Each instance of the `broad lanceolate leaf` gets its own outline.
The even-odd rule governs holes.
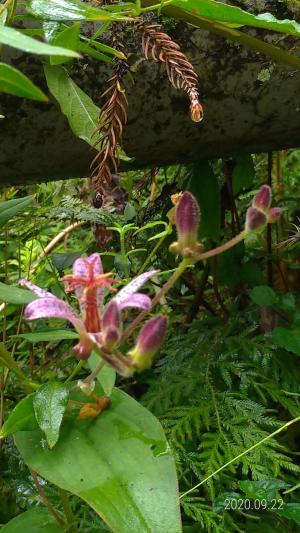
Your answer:
[[[33,400],[33,405],[36,418],[40,428],[45,433],[50,449],[58,442],[60,428],[68,400],[69,392],[68,388],[62,384],[53,382],[43,385],[36,393]]]
[[[257,15],[252,14],[238,7],[229,5],[213,0],[174,0],[173,5],[178,7],[190,13],[195,16],[204,17],[224,24],[228,24],[235,27],[247,25],[248,26],[256,27],[294,35],[300,35],[300,24],[292,20],[280,20],[275,18],[272,14],[268,13]]]
[[[0,438],[6,437],[19,431],[30,431],[38,428],[38,424],[34,413],[33,406],[33,402],[34,394],[30,394],[18,403],[10,414],[8,418],[4,423],[0,432]]]
[[[51,43],[56,46],[61,46],[73,50],[77,50],[78,48],[79,41],[80,23],[76,23],[71,26],[66,27],[63,31],[59,32],[55,37]],[[50,65],[56,65],[64,63],[71,60],[68,58],[64,58],[58,57],[52,56],[54,57],[50,57]]]
[[[41,101],[47,101],[48,97],[26,76],[18,70],[11,66],[4,63],[0,63],[0,92],[3,92],[30,99]]]
[[[50,514],[48,510],[44,508],[34,508],[22,513],[13,519],[1,528],[1,533],[20,533],[20,531],[33,533],[62,533],[62,526],[58,524],[54,517]]]
[[[12,304],[18,305],[22,305],[27,304],[31,302],[36,299],[36,296],[30,291],[9,285],[0,282],[0,301]]]
[[[100,20],[107,21],[119,18],[117,14],[111,13],[100,8],[93,7],[89,3],[85,3],[79,0],[27,0],[26,4],[29,11],[31,11],[36,16],[48,20],[60,21],[69,20],[76,20],[80,21],[89,20]]]
[[[29,53],[44,55],[55,55],[71,57],[80,57],[80,55],[74,51],[44,43],[24,34],[21,32],[9,27],[5,26],[0,26],[0,43],[6,45],[22,50]]]
[[[7,221],[14,217],[15,215],[24,210],[32,204],[33,200],[33,196],[26,196],[28,197],[19,198],[1,202],[0,205],[0,227],[4,225]]]
[[[43,342],[57,342],[63,340],[74,339],[78,339],[79,335],[75,332],[71,330],[59,330],[51,330],[41,331],[30,333],[21,333],[17,335],[13,335],[12,337],[18,337],[27,340],[32,343]]]
[[[94,134],[98,125],[98,121],[100,110],[88,95],[81,90],[62,67],[52,67],[47,65],[45,68],[45,73],[49,89],[58,102],[62,111],[68,119],[71,128],[75,135],[89,144],[93,145],[98,137]]]
[[[137,532],[142,533],[180,533],[181,529],[177,483],[175,465],[162,429],[158,421],[151,413],[122,391],[115,389],[111,398],[112,402],[110,407],[93,420],[65,419],[61,428],[59,441],[52,451],[41,446],[42,433],[38,430],[27,433],[21,432],[16,435],[15,442],[25,462],[47,480],[77,495],[87,502],[105,521],[115,533]],[[77,394],[74,399],[87,402],[87,397],[82,394]],[[102,393],[96,388],[97,394]]]

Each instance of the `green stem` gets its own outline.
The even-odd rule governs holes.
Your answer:
[[[236,245],[240,242],[245,239],[247,233],[246,229],[229,241],[207,252],[203,253],[199,255],[194,258],[196,261],[203,261],[210,258],[218,255],[222,253]]]
[[[104,366],[105,364],[105,360],[101,359],[99,363],[95,369],[86,379],[85,377],[84,383],[90,384],[97,376]]]
[[[168,234],[166,234],[161,237],[153,248],[145,261],[139,270],[137,275],[141,274],[144,271],[154,255],[155,255],[157,251],[163,243],[167,235]]]
[[[269,440],[283,431],[291,425],[299,421],[300,421],[300,415],[285,424],[280,428],[275,431],[247,449],[243,452],[226,463],[211,474],[203,479],[202,481],[187,491],[181,494],[180,498],[182,498],[189,494],[198,488],[205,483],[210,479],[222,471],[233,463],[238,460],[242,457],[259,447],[260,445]]]
[[[128,268],[126,252],[125,243],[125,234],[124,232],[120,232],[120,237],[121,257],[121,261],[124,274],[125,275],[128,280],[129,278],[129,272]]]
[[[179,265],[173,274],[152,300],[151,309],[155,307],[155,306],[160,300],[172,287],[180,277],[186,269],[193,265],[195,263],[188,258],[184,258]],[[142,320],[145,318],[149,311],[144,309],[128,327],[124,332],[122,337],[122,341],[129,337]]]
[[[83,366],[85,362],[84,360],[80,360],[76,366],[73,370],[69,377],[65,380],[65,383],[72,381],[72,380],[77,374],[81,369]]]
[[[158,4],[156,4],[148,7],[142,8],[140,9],[140,13],[150,12],[157,9],[158,10],[160,10],[164,8],[164,7],[172,4],[174,0],[163,0]]]
[[[62,489],[59,489],[60,496],[63,506],[64,511],[67,521],[68,526],[66,532],[67,533],[78,533],[78,531],[75,518],[70,504],[68,492]]]

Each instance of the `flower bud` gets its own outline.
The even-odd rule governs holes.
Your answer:
[[[271,187],[267,185],[263,185],[259,190],[255,196],[252,203],[252,207],[259,209],[263,211],[268,211],[270,208],[272,200],[272,192]]]
[[[163,343],[166,334],[167,326],[167,316],[159,315],[147,322],[139,333],[136,346],[129,353],[132,364],[139,370],[143,370],[150,367],[152,363],[154,355],[157,353]]]
[[[191,193],[186,191],[182,195],[176,208],[176,225],[178,236],[179,245],[183,248],[183,247],[190,248],[194,246],[197,242],[198,227],[200,220],[200,210],[197,201]]]
[[[83,359],[84,360],[88,359],[91,353],[93,348],[93,344],[92,340],[85,339],[84,342],[81,341],[75,345],[72,349],[72,353],[79,359]]]
[[[246,230],[254,232],[258,231],[263,229],[267,222],[267,218],[265,214],[260,210],[254,207],[250,207],[247,211],[246,218]]]
[[[280,218],[283,212],[283,209],[279,207],[275,207],[270,209],[268,215],[268,221],[269,223],[273,223],[277,222]]]
[[[110,350],[114,349],[119,342],[121,337],[122,329],[122,320],[120,311],[118,306],[115,301],[111,301],[106,308],[102,318],[102,334],[103,344],[106,349]]]

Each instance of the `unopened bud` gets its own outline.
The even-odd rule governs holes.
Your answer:
[[[72,353],[79,359],[85,360],[88,359],[92,351],[93,347],[93,342],[86,339],[84,342],[81,341],[72,348]]]
[[[167,326],[167,316],[159,315],[147,322],[139,333],[136,346],[129,353],[132,364],[139,370],[143,370],[150,367],[152,363],[154,355],[156,354],[162,345],[166,334]]]
[[[115,301],[111,301],[108,305],[103,315],[102,320],[102,334],[103,344],[106,349],[110,350],[114,349],[119,342],[121,337],[122,329],[122,320],[120,311],[118,306]]]
[[[259,209],[263,211],[268,211],[270,208],[272,201],[272,192],[271,187],[267,185],[263,185],[259,190],[255,196],[252,203],[252,207]]]
[[[260,210],[254,207],[250,207],[247,211],[246,218],[246,230],[255,232],[260,230],[263,229],[267,222],[267,218],[265,214]]]
[[[197,238],[198,236],[198,230],[200,219],[200,210],[197,202],[193,195],[189,192],[184,192],[181,197],[176,207],[176,214],[175,212],[177,234],[178,236],[178,241],[170,246],[170,251],[174,253],[179,253],[184,256],[193,257],[202,247],[198,242]]]
[[[277,222],[280,218],[283,212],[283,209],[279,207],[275,207],[270,209],[268,215],[268,221],[269,223],[273,223]]]

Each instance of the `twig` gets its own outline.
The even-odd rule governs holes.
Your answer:
[[[54,508],[51,503],[38,479],[36,472],[29,467],[29,469],[35,485],[42,501],[49,511],[53,516],[60,526],[65,526],[66,524],[65,522]]]

